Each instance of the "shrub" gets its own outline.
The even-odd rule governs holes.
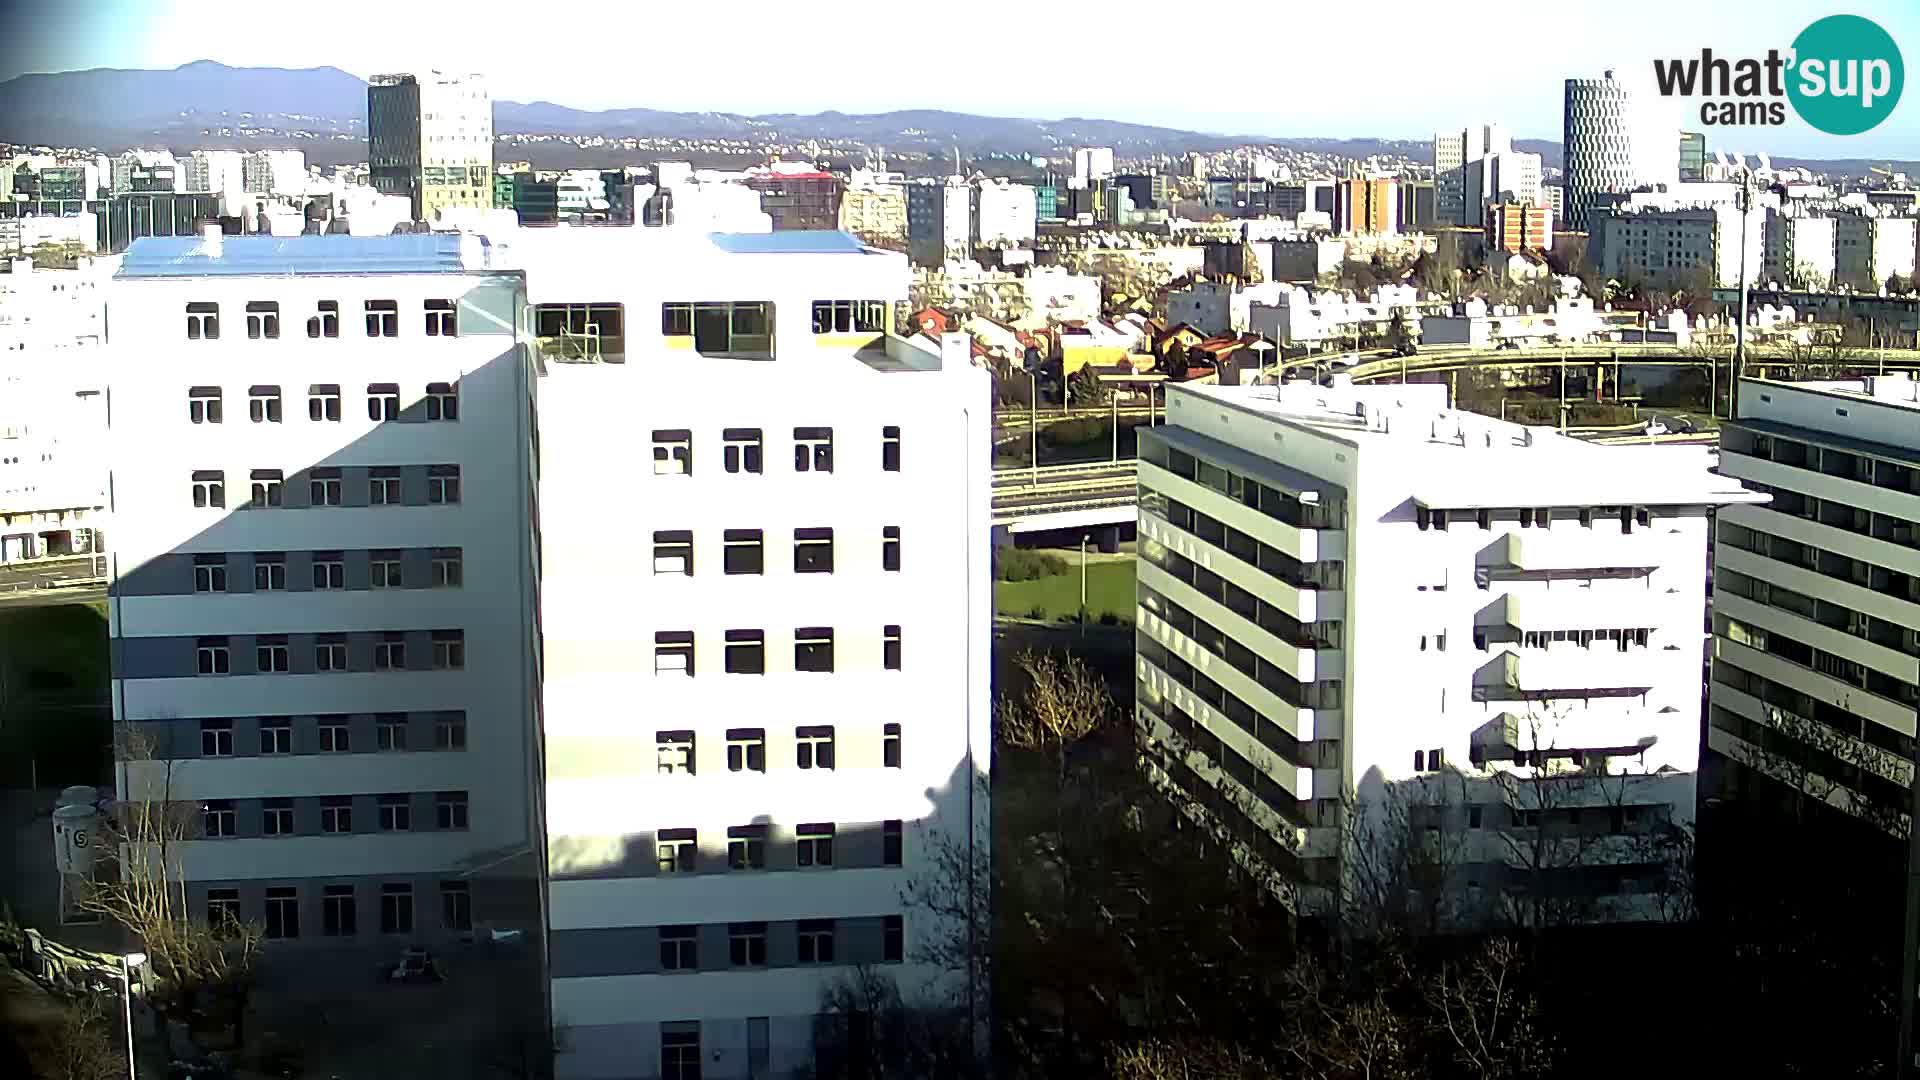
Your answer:
[[[1056,555],[1004,546],[996,551],[995,576],[998,580],[1012,582],[1029,581],[1066,573],[1067,569],[1065,561]]]
[[[1120,625],[1120,617],[1115,613],[1111,612],[1107,612],[1100,615],[1099,619],[1099,623],[1104,626],[1116,626]]]
[[[1038,620],[1044,620],[1046,617],[1046,610],[1044,606],[1036,605],[1028,610],[1026,615],[1029,619]]]
[[[1110,426],[1108,420],[1092,418],[1084,418],[1054,423],[1043,430],[1041,438],[1051,446],[1076,446],[1110,438]]]

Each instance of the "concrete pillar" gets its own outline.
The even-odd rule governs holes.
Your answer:
[[[1105,554],[1117,554],[1119,550],[1120,530],[1118,525],[1107,525],[1099,527],[1096,531],[1094,538],[1100,551]]]
[[[1013,546],[1014,540],[1008,525],[993,525],[990,532],[990,546],[995,549]]]

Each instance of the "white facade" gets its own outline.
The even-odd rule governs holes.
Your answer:
[[[1556,300],[1552,311],[1522,312],[1512,307],[1489,311],[1484,301],[1472,301],[1459,305],[1454,313],[1424,316],[1420,321],[1420,340],[1425,345],[1465,345],[1477,348],[1496,347],[1509,341],[1519,345],[1575,343],[1596,339],[1604,330],[1590,298],[1569,297]]]
[[[15,260],[9,273],[0,277],[0,563],[100,551],[103,541],[106,476],[103,448],[106,434],[104,343],[106,286],[119,259],[88,260],[77,270],[34,270],[29,260]]]
[[[245,180],[245,163],[248,155],[240,151],[210,150],[193,150],[181,163],[179,191],[239,195],[246,191]]]
[[[1834,275],[1837,283],[1863,292],[1880,293],[1889,277],[1897,274],[1910,283],[1915,277],[1916,227],[1920,220],[1913,217],[1879,216],[1857,213],[1843,213],[1833,216],[1836,252]]]
[[[540,384],[542,575],[551,979],[555,1019],[570,1031],[559,1072],[568,1077],[653,1076],[669,1040],[691,1038],[706,1077],[777,1076],[811,1061],[812,1020],[825,984],[859,962],[893,978],[908,999],[947,1002],[953,974],[915,962],[917,947],[947,929],[902,904],[901,887],[930,866],[935,843],[987,846],[985,773],[990,742],[988,517],[990,402],[987,374],[968,363],[964,336],[942,357],[886,333],[887,312],[907,295],[906,258],[849,245],[822,251],[807,233],[712,239],[693,230],[527,230],[501,256],[526,270],[538,334],[554,309],[592,306],[595,324],[626,326],[622,363],[549,363]],[[687,942],[672,971],[662,967],[662,938]],[[752,341],[724,336],[751,322]]]
[[[1355,297],[1350,294],[1283,285],[1270,302],[1256,299],[1248,313],[1251,331],[1280,344],[1301,344],[1353,347],[1357,335],[1385,333],[1397,312],[1407,321],[1410,330],[1419,323],[1418,292],[1413,286],[1379,286],[1371,297]]]
[[[157,756],[174,756],[171,798],[203,805],[202,832],[181,855],[192,914],[230,903],[241,918],[263,921],[274,944],[364,944],[387,954],[394,940],[436,940],[487,924],[539,933],[536,614],[536,538],[527,516],[534,495],[533,370],[516,334],[526,291],[518,275],[490,272],[474,237],[218,237],[135,241],[112,287],[109,460],[116,534],[109,601],[114,719],[144,733]],[[122,760],[117,778],[122,799],[159,795],[164,772],[150,761]]]
[[[1168,326],[1185,323],[1209,337],[1246,332],[1252,325],[1252,312],[1254,305],[1276,306],[1282,302],[1281,295],[1292,288],[1284,283],[1271,281],[1250,285],[1233,285],[1211,282],[1198,282],[1184,289],[1168,292]]]
[[[1589,217],[1595,261],[1604,275],[1623,280],[1643,280],[1662,288],[1687,285],[1704,276],[1712,287],[1738,287],[1741,277],[1743,242],[1748,279],[1758,282],[1764,269],[1768,230],[1764,207],[1757,206],[1745,216],[1732,203],[1716,203],[1676,209],[1640,209],[1623,212],[1595,211]]]
[[[1569,79],[1565,82],[1563,153],[1565,217],[1568,229],[1585,232],[1589,226],[1589,212],[1597,195],[1630,191],[1645,185],[1678,184],[1678,131],[1660,112],[1659,98],[1647,88],[1632,85],[1608,71],[1603,79]]]
[[[1018,245],[1031,243],[1035,239],[1037,225],[1035,191],[1031,185],[1015,184],[1002,179],[980,181],[976,187],[973,226],[974,243],[981,245]]]
[[[1111,147],[1096,147],[1092,148],[1077,148],[1074,152],[1074,171],[1073,178],[1077,187],[1086,187],[1091,181],[1112,176],[1114,172],[1114,153]]]
[[[1765,280],[1825,290],[1833,285],[1837,267],[1836,216],[1821,214],[1794,214],[1790,205],[1767,212],[1766,239],[1763,254]]]
[[[304,151],[297,149],[272,149],[246,153],[242,166],[242,187],[248,194],[262,194],[289,198],[302,197],[307,193],[308,175]]]
[[[1198,795],[1205,810],[1243,838],[1245,854],[1284,896],[1300,879],[1335,880],[1304,864],[1338,855],[1340,799],[1356,791],[1365,814],[1392,792],[1455,776],[1464,841],[1461,887],[1495,890],[1540,867],[1515,866],[1500,835],[1584,806],[1619,813],[1614,831],[1631,835],[1690,818],[1694,802],[1708,509],[1758,498],[1713,475],[1695,448],[1608,448],[1447,408],[1445,386],[1322,387],[1298,382],[1277,387],[1172,387],[1165,426],[1142,439],[1139,706],[1145,744],[1165,783]],[[1583,860],[1615,864],[1623,884],[1600,899],[1594,917],[1641,917],[1630,882],[1638,871],[1623,836],[1582,849]],[[1567,772],[1577,756],[1590,779],[1560,784],[1550,805],[1533,779]],[[1311,889],[1300,898],[1309,908],[1328,899]]]
[[[1483,223],[1487,207],[1502,202],[1516,202],[1529,206],[1544,206],[1541,190],[1542,162],[1539,154],[1505,151],[1486,155],[1463,166],[1463,204],[1472,217],[1462,220],[1463,224]]]
[[[1740,381],[1737,417],[1722,428],[1721,471],[1773,496],[1771,505],[1731,507],[1719,513],[1714,549],[1714,645],[1707,746],[1723,773],[1717,794],[1730,799],[1782,799],[1791,789],[1878,823],[1897,836],[1906,836],[1916,704],[1915,656],[1920,650],[1920,558],[1915,553],[1915,532],[1920,526],[1920,482],[1914,469],[1920,401],[1913,380],[1904,374],[1831,382]]]

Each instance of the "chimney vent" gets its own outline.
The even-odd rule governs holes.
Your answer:
[[[200,254],[206,257],[216,259],[222,256],[223,248],[223,234],[221,226],[217,221],[201,223],[199,230],[201,241]]]

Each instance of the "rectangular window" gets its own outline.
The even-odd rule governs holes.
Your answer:
[[[459,401],[457,384],[444,382],[427,383],[425,400],[426,416],[429,421],[450,422],[459,420]]]
[[[834,960],[834,922],[829,919],[800,920],[797,930],[797,961],[802,964],[831,964]]]
[[[319,716],[317,726],[320,750],[324,753],[351,753],[350,725],[347,716]]]
[[[321,591],[344,589],[344,563],[343,554],[339,552],[316,552],[313,557],[312,570],[313,589]]]
[[[233,722],[231,718],[213,718],[200,721],[202,739],[201,752],[203,757],[215,757],[230,756],[234,753],[233,734]]]
[[[471,898],[469,884],[464,881],[442,881],[440,885],[443,928],[463,932],[472,930]]]
[[[796,764],[798,768],[830,770],[834,768],[834,728],[829,725],[796,727]]]
[[[696,970],[698,966],[697,953],[697,927],[688,925],[664,926],[660,928],[660,963],[662,971]]]
[[[245,303],[248,339],[252,340],[265,339],[279,339],[280,332],[279,304],[275,302],[254,301]]]
[[[834,865],[833,853],[835,826],[830,823],[813,823],[796,826],[797,863],[801,867],[830,867]]]
[[[897,723],[888,723],[883,726],[883,766],[889,768],[900,768],[902,764],[902,726]]]
[[[804,627],[795,630],[795,670],[803,672],[832,672],[834,668],[834,650],[833,629],[826,627]]]
[[[457,336],[456,308],[452,300],[440,299],[429,299],[424,302],[425,334],[430,337],[445,337],[449,338]]]
[[[223,471],[213,470],[197,470],[192,473],[192,493],[193,505],[197,508],[225,508],[224,475]]]
[[[378,826],[381,831],[411,831],[411,797],[403,793],[381,794],[378,798]]]
[[[257,469],[250,472],[251,485],[249,505],[255,508],[277,508],[284,505],[284,473],[280,470]]]
[[[900,963],[904,961],[904,917],[899,915],[891,915],[883,917],[883,963]]]
[[[431,585],[436,588],[451,588],[460,587],[463,582],[463,551],[459,547],[433,550]]]
[[[262,836],[281,836],[292,835],[294,831],[294,813],[291,799],[280,798],[264,800],[262,808]]]
[[[662,1025],[660,1039],[660,1073],[662,1080],[702,1080],[702,1056],[700,1038],[697,1022],[677,1027]]]
[[[764,572],[763,532],[757,529],[727,529],[723,535],[724,547],[723,570],[724,574],[760,574]]]
[[[732,772],[751,771],[764,773],[766,769],[766,741],[764,729],[753,728],[730,729],[726,732],[728,769]]]
[[[230,800],[209,800],[203,804],[202,811],[203,836],[209,838],[218,838],[231,837],[237,835],[237,824],[235,810]]]
[[[693,533],[689,530],[656,530],[653,534],[653,571],[655,575],[693,575]]]
[[[197,640],[196,648],[197,670],[199,675],[225,675],[231,672],[230,650],[227,637],[205,637]]]
[[[692,313],[692,330],[694,350],[705,356],[723,356],[747,359],[772,359],[774,305],[768,302],[695,302]]]
[[[249,388],[249,417],[252,423],[282,423],[282,400],[280,386],[255,385]]]
[[[397,384],[385,383],[374,383],[367,386],[367,407],[369,419],[376,422],[398,421],[400,413],[399,390]]]
[[[887,426],[883,428],[882,453],[882,469],[887,472],[901,472],[901,429],[897,426]]]
[[[314,468],[310,475],[310,503],[314,506],[341,506],[343,501],[343,484],[340,469],[332,467]]]
[[[762,471],[763,434],[760,428],[723,428],[723,463],[726,472],[758,474]]]
[[[655,673],[692,676],[695,670],[694,655],[694,634],[690,631],[661,631],[655,633]]]
[[[743,630],[727,630],[725,637],[725,672],[731,674],[764,674],[766,669],[764,632],[760,630]]]
[[[290,671],[289,647],[285,636],[274,635],[256,639],[256,669],[258,673],[285,673]]]
[[[321,801],[321,826],[323,833],[336,834],[350,834],[353,830],[352,823],[351,796],[324,796]]]
[[[376,506],[397,506],[402,504],[401,471],[397,466],[376,466],[369,469],[369,504]]]
[[[364,302],[366,336],[370,338],[380,337],[393,338],[398,336],[398,302],[391,300],[370,300]]]
[[[225,555],[196,555],[194,559],[195,575],[195,592],[200,593],[223,593],[227,591],[226,579],[227,569]]]
[[[903,865],[904,847],[904,837],[903,822],[899,820],[888,820],[883,822],[882,839],[882,856],[883,866],[898,867]]]
[[[883,526],[882,571],[895,572],[901,570],[901,528],[897,526]]]
[[[435,798],[437,827],[442,830],[461,831],[469,829],[469,808],[468,793],[464,791],[438,792]]]
[[[651,432],[654,475],[691,475],[691,431],[685,429],[658,429]]]
[[[656,836],[657,868],[661,874],[690,873],[696,869],[697,849],[697,830],[687,828],[661,829]]]
[[[240,921],[240,907],[239,890],[231,888],[219,888],[207,890],[207,919],[209,924],[218,925],[229,923],[237,925]]]
[[[766,924],[762,922],[729,923],[729,941],[730,963],[737,967],[760,967],[766,965]]]
[[[767,825],[736,826],[728,828],[728,868],[734,871],[765,870]]]
[[[323,890],[323,934],[327,936],[354,936],[357,932],[357,918],[355,892],[352,885],[326,885]]]
[[[405,713],[386,713],[376,716],[376,741],[378,750],[385,752],[406,750],[408,744],[407,733],[408,721]]]
[[[833,435],[831,427],[795,427],[794,432],[794,467],[796,472],[832,472],[833,448]]]
[[[466,717],[463,712],[446,712],[438,715],[435,721],[435,749],[440,750],[464,750],[466,746],[467,732]]]
[[[219,336],[219,309],[216,303],[195,302],[186,304],[187,334],[188,340],[217,340]]]
[[[190,421],[195,424],[218,424],[223,422],[223,391],[218,387],[199,386],[190,388],[189,395],[189,413]]]
[[[852,331],[854,302],[845,300],[839,301],[813,301],[812,310],[812,326],[814,334],[845,333]]]
[[[292,753],[292,723],[290,717],[262,717],[259,722],[259,733],[260,753],[264,755],[283,755]]]
[[[688,303],[662,303],[662,335],[670,337],[689,336],[693,333],[692,324],[692,305]]]
[[[309,419],[314,422],[340,422],[342,413],[341,402],[343,396],[339,384],[312,384],[309,389]]]
[[[432,632],[433,666],[434,670],[463,670],[465,665],[464,630],[436,630]]]
[[[299,912],[297,887],[267,887],[265,897],[265,936],[270,939],[293,939],[299,937]]]
[[[370,588],[401,588],[403,584],[401,554],[396,550],[375,550],[370,553]]]
[[[429,465],[428,470],[428,503],[439,505],[453,505],[461,502],[461,471],[459,465]]]
[[[321,672],[343,672],[348,670],[348,655],[347,644],[343,635],[323,635],[315,643],[315,670]]]
[[[831,573],[833,569],[833,530],[829,528],[796,528],[794,532],[794,573]]]
[[[1492,513],[1490,509],[1486,508],[1482,508],[1476,511],[1476,519],[1478,526],[1482,529],[1490,529],[1492,522]]]
[[[315,339],[324,338],[338,338],[340,323],[339,305],[337,301],[323,301],[317,302],[316,313],[307,320],[307,331],[309,338]]]
[[[409,883],[383,883],[381,887],[380,932],[384,934],[412,934],[414,923],[413,900],[413,886]]]
[[[375,642],[373,668],[377,671],[392,671],[405,670],[406,663],[404,633],[396,632],[384,632],[382,641]]]
[[[656,750],[657,772],[663,774],[691,775],[695,774],[695,733],[690,730],[677,730],[656,732]]]

